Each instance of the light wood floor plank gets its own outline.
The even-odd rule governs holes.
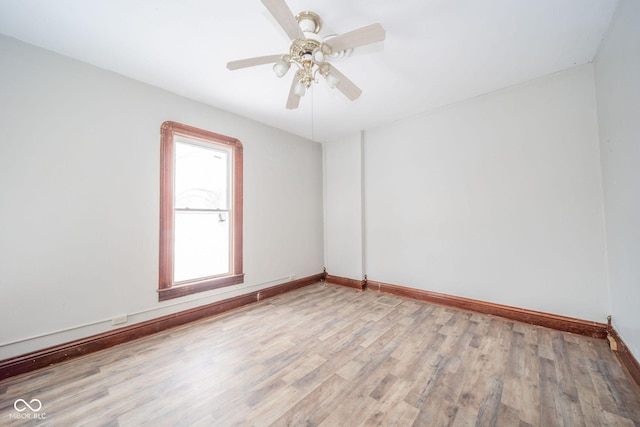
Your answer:
[[[371,291],[362,291],[321,283],[278,296],[244,308],[19,377],[0,382],[0,425],[75,426],[386,426],[562,426],[640,425],[640,390],[628,377],[604,340],[593,339]],[[16,419],[15,400],[40,399],[44,419]]]

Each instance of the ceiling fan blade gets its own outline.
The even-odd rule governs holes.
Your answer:
[[[357,86],[343,74],[332,65],[330,67],[330,72],[335,75],[339,79],[335,87],[339,90],[348,98],[352,101],[358,98],[362,94],[362,90]]]
[[[226,67],[230,70],[234,70],[249,67],[271,63],[275,63],[281,59],[282,55],[268,55],[270,56],[265,56],[250,58],[228,62]]]
[[[374,23],[369,25],[344,33],[326,41],[325,43],[331,47],[334,53],[372,43],[382,41],[385,39],[385,31],[380,23]]]
[[[295,88],[297,81],[297,79],[295,75],[294,76],[291,86],[286,105],[287,110],[288,109],[297,109],[299,105],[301,97],[297,96],[295,93]]]
[[[295,17],[284,0],[261,0],[263,4],[284,30],[290,39],[306,39]]]

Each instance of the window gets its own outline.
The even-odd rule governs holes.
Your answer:
[[[164,122],[161,128],[160,248],[159,300],[165,300],[243,282],[242,261],[242,144],[236,139],[173,122]]]

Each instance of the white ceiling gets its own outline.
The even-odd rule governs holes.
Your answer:
[[[318,13],[323,21],[322,35],[342,33],[373,22],[380,22],[386,30],[385,42],[356,49],[351,57],[335,65],[364,91],[354,103],[322,81],[302,99],[299,110],[285,110],[291,75],[279,80],[268,65],[233,71],[226,70],[226,61],[256,56],[287,53],[290,41],[259,0],[0,0],[0,32],[27,42],[132,78],[318,141],[325,141],[418,114],[458,101],[592,61],[619,0],[287,0],[293,14],[307,9]]]

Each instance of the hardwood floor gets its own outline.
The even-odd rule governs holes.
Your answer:
[[[640,389],[628,379],[605,340],[588,338],[371,291],[360,291],[324,283],[309,286],[238,310],[25,375],[0,382],[0,425],[77,426],[158,426],[181,425],[212,426],[249,425],[297,426],[302,425],[341,426],[427,426],[434,425],[479,426],[640,425]],[[37,408],[38,400],[42,406],[36,413],[24,405]]]

